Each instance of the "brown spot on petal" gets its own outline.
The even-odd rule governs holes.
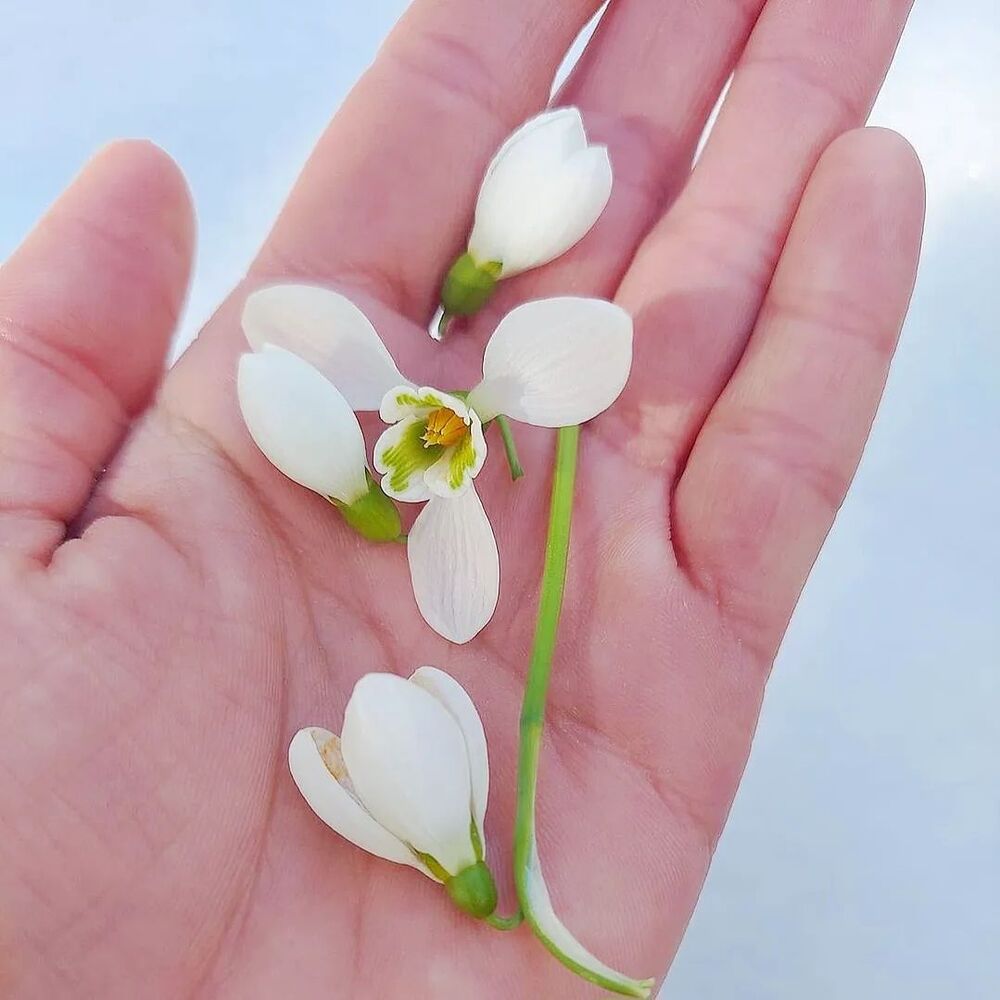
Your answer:
[[[341,742],[339,737],[334,734],[320,749],[320,755],[327,768],[340,784],[347,778],[347,771],[341,751]]]

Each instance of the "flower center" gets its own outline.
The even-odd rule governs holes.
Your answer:
[[[435,446],[448,447],[458,443],[468,432],[468,427],[465,421],[449,408],[442,407],[429,413],[426,423],[426,428],[422,437],[425,447]]]

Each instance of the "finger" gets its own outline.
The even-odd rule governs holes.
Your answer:
[[[0,547],[45,560],[87,499],[96,475],[110,458],[130,420],[146,406],[158,382],[168,344],[183,302],[191,262],[193,226],[187,189],[174,164],[159,150],[145,142],[121,142],[106,148],[89,163],[0,272]]]
[[[663,466],[669,474],[682,462],[696,433],[740,357],[771,276],[805,183],[823,150],[839,134],[862,123],[882,81],[910,7],[910,0],[820,0],[814,3],[773,0],[765,8],[741,60],[715,128],[684,192],[640,249],[620,291],[620,301],[640,318],[634,377],[619,412],[629,421],[632,454],[645,464]]]
[[[601,0],[510,0],[501,4],[467,0],[418,0],[391,34],[370,71],[360,81],[319,142],[254,266],[257,276],[294,276],[373,289],[382,301],[412,318],[426,319],[435,308],[442,274],[466,237],[472,205],[484,167],[504,136],[521,120],[545,106],[556,69],[576,34],[598,7]]]
[[[769,658],[776,647],[798,595],[851,480],[879,400],[914,281],[923,217],[923,178],[914,152],[897,134],[870,128],[849,133],[832,145],[820,163],[806,193],[745,357],[700,433],[676,493],[674,532],[678,555],[697,581],[712,592],[752,646]]]
[[[554,294],[613,295],[641,238],[676,196],[689,174],[692,158],[709,115],[765,0],[712,0],[699,4],[637,0],[610,6],[555,103],[577,105],[583,112],[589,137],[608,146],[614,170],[614,184],[610,201],[595,227],[578,246],[552,264],[505,283],[475,327],[480,340],[488,337],[501,317],[519,302]]]

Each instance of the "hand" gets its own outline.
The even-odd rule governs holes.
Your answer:
[[[517,720],[540,572],[553,433],[518,429],[527,478],[512,486],[498,448],[478,484],[499,539],[504,575],[499,612],[483,635],[465,648],[445,644],[422,623],[411,599],[403,548],[362,543],[322,500],[282,478],[254,448],[240,422],[233,389],[241,304],[249,289],[280,278],[324,282],[354,297],[388,341],[403,369],[434,384],[471,384],[484,341],[499,316],[519,300],[569,292],[615,297],[637,320],[632,381],[617,407],[584,431],[567,603],[556,660],[541,778],[539,843],[558,912],[588,947],[631,975],[664,973],[690,916],[744,765],[769,666],[805,578],[847,488],[873,416],[913,281],[922,219],[922,179],[914,154],[894,133],[859,129],[905,21],[909,0],[770,0],[733,0],[614,3],[559,100],[582,107],[591,136],[609,143],[617,179],[611,204],[594,232],[561,262],[507,283],[487,315],[439,348],[425,334],[442,273],[462,246],[482,169],[505,133],[544,104],[553,70],[596,0],[417,0],[325,134],[248,276],[161,385],[161,369],[191,267],[192,221],[183,182],[165,157],[147,144],[118,143],[96,157],[0,273],[0,623],[5,641],[0,707],[0,929],[9,997],[202,997],[575,998],[597,995],[546,955],[526,929],[502,935],[463,916],[420,874],[371,858],[329,833],[299,799],[283,763],[290,734],[305,723],[338,728],[352,684],[363,672],[440,665],[468,687],[487,725],[494,779],[487,825],[490,857],[508,899]],[[714,134],[692,175],[689,164],[706,116],[734,63],[737,73]]]

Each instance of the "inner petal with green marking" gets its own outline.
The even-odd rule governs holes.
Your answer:
[[[410,415],[387,429],[378,440],[374,453],[374,463],[377,470],[383,474],[382,489],[388,495],[400,500],[413,502],[429,499],[430,493],[423,474],[439,460],[445,450],[443,446],[428,443],[425,437],[427,430],[427,418]]]

